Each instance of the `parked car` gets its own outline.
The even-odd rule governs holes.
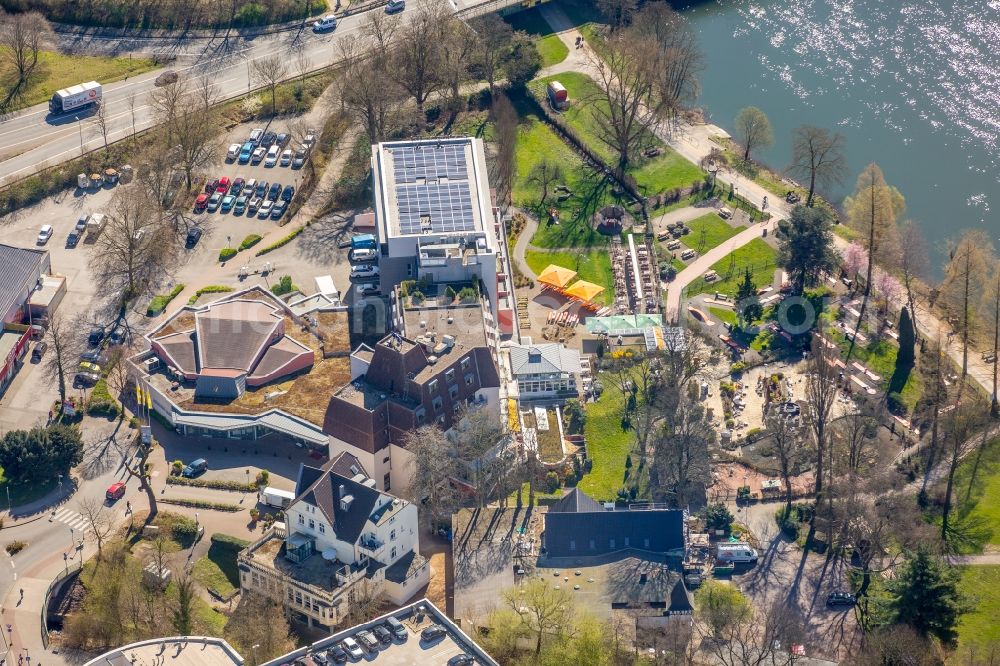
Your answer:
[[[270,148],[275,142],[277,137],[276,133],[271,131],[266,131],[261,139],[260,145],[266,148]]]
[[[379,641],[384,644],[388,644],[392,642],[392,635],[386,627],[380,625],[373,628],[372,632]]]
[[[245,194],[248,196],[252,195],[256,187],[258,181],[254,178],[250,178],[244,183],[243,192]]]
[[[247,215],[252,216],[256,214],[263,200],[259,196],[254,196],[249,199],[247,209]]]
[[[98,376],[101,372],[101,366],[87,361],[81,361],[79,365],[79,369],[84,372],[98,374]]]
[[[335,29],[337,24],[337,20],[335,14],[329,14],[318,19],[313,25],[313,30],[316,32],[323,32]]]
[[[287,133],[278,133],[276,140],[277,145],[284,149],[290,141],[291,136]]]
[[[246,164],[250,161],[255,145],[252,141],[248,141],[242,145],[238,158],[239,164]]]
[[[301,168],[304,164],[306,157],[306,150],[300,147],[298,151],[295,152],[291,165],[292,168],[295,169]]]
[[[117,326],[108,337],[110,344],[115,345],[121,345],[125,343],[127,338],[127,329],[123,326]]]
[[[257,164],[261,162],[264,158],[267,152],[267,149],[262,147],[257,147],[252,154],[251,160],[251,164]]]
[[[269,184],[267,181],[259,181],[256,186],[255,195],[263,198],[265,194],[268,190]]]
[[[74,388],[87,387],[93,386],[100,380],[100,376],[92,373],[79,372],[74,376],[73,385]]]
[[[377,277],[380,272],[378,266],[373,264],[357,264],[352,266],[351,271],[351,278],[360,278]]]
[[[90,331],[88,335],[88,344],[93,347],[95,347],[101,344],[105,337],[106,333],[105,329],[101,326],[94,326]]]
[[[245,180],[241,177],[237,177],[233,182],[231,187],[229,193],[237,197],[242,191],[245,185]]]
[[[265,199],[262,202],[258,211],[258,219],[266,219],[270,216],[273,205],[273,201]]]
[[[377,284],[371,283],[359,284],[356,288],[356,293],[362,297],[382,295],[380,288]]]
[[[350,256],[351,261],[360,263],[373,261],[377,258],[377,254],[375,250],[368,248],[359,248],[351,251]]]
[[[66,243],[66,247],[71,248],[75,248],[78,244],[82,233],[74,229],[70,231],[67,237]]]
[[[400,12],[405,9],[405,4],[404,0],[389,0],[385,8],[385,12],[390,14]]]
[[[279,182],[275,182],[270,185],[267,195],[267,199],[274,201],[278,199],[282,190],[282,186]]]
[[[281,199],[287,202],[289,202],[293,199],[295,191],[295,187],[293,185],[285,186],[281,194]]]
[[[427,641],[432,641],[440,638],[446,635],[448,631],[442,626],[437,624],[433,624],[422,630],[421,635],[422,640]]]
[[[828,607],[849,606],[854,606],[856,603],[856,599],[855,595],[847,592],[837,591],[829,594],[827,598],[826,604]]]
[[[195,246],[200,239],[203,233],[201,228],[197,227],[193,227],[188,230],[185,243],[187,248],[191,248]]]
[[[274,202],[270,215],[272,220],[279,220],[285,213],[288,207],[288,203],[284,201]]]
[[[356,635],[359,642],[369,651],[374,652],[378,650],[380,645],[378,640],[370,631],[362,630]]]
[[[328,658],[337,663],[342,663],[347,661],[348,655],[346,651],[340,646],[335,646],[327,651]]]
[[[223,197],[221,204],[221,212],[228,212],[232,209],[235,202],[236,197],[230,194],[228,194]]]
[[[220,206],[223,195],[217,191],[216,193],[212,194],[208,201],[207,206],[207,212],[215,212]]]
[[[154,82],[154,87],[160,87],[176,83],[179,77],[178,72],[171,70],[167,70],[157,76]]]
[[[196,476],[204,472],[208,469],[208,462],[203,458],[198,458],[184,467],[181,473],[182,477],[191,478]]]
[[[108,357],[99,350],[94,348],[94,350],[90,350],[81,354],[81,360],[91,362],[101,366],[107,365]]]
[[[205,193],[210,194],[214,193],[218,187],[219,179],[213,179],[208,181],[207,181],[204,189]]]
[[[271,145],[268,149],[264,162],[264,167],[274,167],[277,162],[279,154],[279,148],[275,145]]]
[[[311,150],[316,140],[316,130],[312,128],[308,128],[306,131],[305,136],[303,140],[303,145],[307,150]]]
[[[464,653],[452,657],[447,661],[448,666],[468,666],[475,663],[475,658],[468,654]]]
[[[37,244],[42,245],[46,244],[52,236],[54,231],[51,225],[46,224],[41,227],[38,233],[37,238]]]
[[[290,166],[293,158],[293,151],[290,149],[286,149],[281,153],[280,160],[280,166]]]
[[[32,355],[31,356],[33,361],[40,361],[42,357],[47,349],[47,342],[43,341],[38,341],[35,345],[32,351]]]
[[[310,655],[309,655],[313,662],[319,666],[328,666],[329,660],[326,655],[322,652],[316,652]]]
[[[106,489],[106,499],[108,503],[112,503],[122,498],[125,494],[127,489],[125,483],[121,482],[116,482]]]
[[[232,183],[231,179],[228,177],[223,177],[218,180],[216,191],[222,194],[228,193]]]
[[[245,195],[240,195],[242,196],[237,197],[233,209],[233,213],[237,215],[241,215],[246,211],[248,199]]]
[[[87,224],[89,216],[83,213],[78,219],[75,225],[74,229],[78,232],[82,233],[86,231]]]
[[[202,193],[197,198],[194,207],[194,212],[199,213],[205,211],[208,203],[209,195]]]
[[[228,161],[235,161],[238,157],[241,151],[242,147],[240,144],[234,144],[229,145],[227,152],[226,159]]]
[[[408,636],[408,633],[405,627],[397,618],[391,616],[386,619],[385,625],[396,638],[402,640],[406,640]]]
[[[351,637],[345,637],[341,643],[341,647],[346,651],[353,660],[361,660],[364,656],[364,651],[355,639]]]
[[[264,134],[265,130],[260,128],[256,128],[251,131],[248,140],[248,142],[252,143],[256,146],[260,144],[261,139]]]

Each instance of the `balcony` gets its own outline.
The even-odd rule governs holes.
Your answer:
[[[377,539],[374,535],[369,534],[362,536],[358,543],[359,550],[370,557],[377,558],[384,550],[385,544]]]

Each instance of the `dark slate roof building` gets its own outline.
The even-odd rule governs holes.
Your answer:
[[[685,523],[683,511],[659,508],[648,505],[633,505],[628,508],[602,506],[577,488],[549,509],[545,516],[545,529],[543,537],[546,558],[580,558],[604,556],[621,551],[635,550],[657,553],[682,554],[685,547]]]

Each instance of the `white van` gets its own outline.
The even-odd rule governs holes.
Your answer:
[[[294,499],[294,493],[289,491],[282,490],[272,487],[266,487],[262,492],[262,500],[265,505],[280,509],[286,508]]]
[[[718,562],[737,563],[747,563],[756,562],[759,556],[758,552],[746,543],[725,543],[718,544],[716,558]]]
[[[686,261],[696,256],[697,252],[693,249],[689,249],[684,251],[681,255],[681,259]]]

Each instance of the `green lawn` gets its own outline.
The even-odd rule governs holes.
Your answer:
[[[199,559],[193,567],[193,577],[206,588],[210,587],[222,595],[227,595],[239,588],[239,573],[237,567],[237,556],[240,550],[227,542],[213,541],[206,556]]]
[[[712,212],[695,219],[686,224],[692,231],[681,239],[686,246],[696,250],[700,255],[717,246],[744,230],[744,226],[734,227],[729,224],[716,213]]]
[[[521,117],[516,154],[516,179],[513,189],[513,198],[515,205],[529,210],[541,220],[538,230],[531,241],[534,246],[547,248],[586,247],[604,242],[604,238],[593,229],[589,218],[597,209],[615,201],[606,180],[589,167],[558,137],[553,130],[535,115],[520,108]],[[564,174],[561,183],[572,189],[572,196],[564,202],[558,202],[556,194],[551,191],[545,203],[541,203],[541,188],[531,175],[536,166],[545,159],[560,166]],[[545,211],[550,207],[560,210],[560,225],[548,223]]]
[[[520,11],[505,17],[506,21],[516,30],[523,31],[534,37],[536,46],[542,59],[542,67],[548,67],[559,63],[566,59],[569,53],[569,49],[557,35],[553,33],[552,29],[542,16],[537,8]]]
[[[158,66],[154,60],[141,58],[116,58],[112,57],[71,55],[54,52],[42,52],[36,69],[19,98],[7,110],[14,110],[48,101],[55,91],[87,81],[95,80],[105,84],[148,71]],[[16,81],[16,75],[12,69],[4,68],[0,70],[0,82],[4,98]],[[126,110],[124,106],[120,109],[108,109],[114,113],[122,113]]]
[[[875,373],[881,376],[880,386],[883,390],[887,388],[891,377],[894,371],[898,347],[891,342],[885,339],[876,340],[869,337],[869,341],[863,345],[856,345],[851,358],[863,364]],[[915,369],[910,374],[901,394],[902,399],[907,408],[912,411],[921,394],[922,386],[919,374]],[[847,354],[850,344],[839,328],[830,328],[829,333],[829,338],[838,344],[843,354]]]
[[[713,282],[707,282],[700,276],[687,287],[686,293],[689,298],[702,293],[719,292],[734,296],[743,277],[745,268],[750,266],[754,281],[759,288],[772,283],[776,264],[776,251],[760,238],[755,238],[749,243],[738,249],[712,266],[721,278]]]
[[[560,3],[560,7],[566,15],[583,36],[586,42],[599,54],[603,52],[604,42],[601,32],[605,27],[602,17],[593,3],[568,2],[570,3]]]
[[[1000,613],[1000,566],[991,566],[967,566],[962,569],[961,589],[973,602],[974,610],[962,616],[958,629],[959,634],[957,655],[965,655],[970,647],[996,645],[1000,640],[1000,622],[996,621]]]
[[[0,467],[0,507],[6,508],[9,496],[11,507],[17,507],[34,501],[43,497],[58,486],[58,481],[54,479],[43,483],[33,484],[18,483],[5,477]]]
[[[566,268],[577,271],[579,279],[588,281],[605,287],[605,291],[596,297],[595,301],[607,304],[611,302],[614,294],[614,277],[609,252],[605,250],[591,250],[576,252],[555,251],[549,252],[534,250],[528,250],[525,257],[529,267],[538,276],[548,265],[553,264]]]
[[[597,106],[607,106],[595,82],[585,74],[574,72],[566,72],[559,75],[537,79],[528,85],[537,94],[544,95],[547,83],[557,80],[566,87],[570,98],[570,107],[561,116],[595,152],[611,165],[617,162],[616,153],[599,138],[600,132],[594,111]],[[692,182],[701,180],[703,175],[700,168],[667,147],[655,135],[647,134],[644,144],[659,147],[662,154],[649,160],[637,154],[627,172],[635,178],[641,190],[647,194],[654,194],[680,187],[690,186]]]
[[[988,443],[981,455],[975,481],[970,488],[970,482],[975,461],[971,454],[961,464],[955,476],[955,494],[962,522],[976,531],[984,531],[982,544],[1000,545],[1000,437]],[[980,550],[973,547],[974,552]]]
[[[634,436],[631,431],[622,429],[622,420],[624,400],[620,392],[613,388],[615,382],[609,380],[601,382],[607,387],[597,401],[586,404],[587,417],[585,432],[587,452],[593,463],[592,471],[584,476],[578,484],[579,488],[598,501],[614,500],[618,492],[625,484],[625,461],[633,446]]]
[[[710,314],[724,323],[727,323],[731,325],[735,325],[737,321],[736,313],[731,309],[716,307],[709,307],[708,309]]]

